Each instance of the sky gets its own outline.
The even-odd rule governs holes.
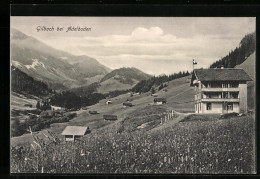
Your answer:
[[[112,69],[124,67],[135,67],[149,74],[155,75],[170,74],[182,71],[192,71],[193,67],[192,62],[194,58],[197,62],[196,68],[207,68],[214,62],[225,56],[232,50],[239,46],[241,39],[247,34],[255,31],[255,17],[67,17],[51,16],[45,17],[29,16],[25,17],[21,16],[11,16],[11,28],[15,28],[30,36],[34,37],[48,45],[60,50],[63,50],[74,55],[85,55],[95,58],[102,64]],[[91,28],[91,31],[72,31],[66,32],[69,26]],[[37,31],[38,26],[49,28],[54,27],[54,31]],[[63,31],[57,31],[56,27],[63,27]]]

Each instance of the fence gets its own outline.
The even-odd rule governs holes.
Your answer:
[[[174,114],[174,110],[172,110],[168,112],[163,114],[161,118],[161,123],[160,124],[166,123],[165,122],[170,120],[171,119],[176,117],[175,112]]]

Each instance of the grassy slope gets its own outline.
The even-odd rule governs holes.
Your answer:
[[[32,109],[36,109],[36,105],[37,101],[35,99],[31,99],[26,97],[23,95],[15,93],[12,93],[11,97],[10,95],[10,103],[11,109],[25,110]],[[31,104],[34,106],[31,108],[24,106],[26,104]]]
[[[96,90],[100,93],[106,93],[112,91],[119,90],[123,90],[130,89],[132,86],[128,84],[125,84],[121,83],[117,80],[111,78],[107,80],[100,83],[101,86]]]
[[[151,93],[145,93],[140,95],[136,94],[132,97],[128,94],[124,94],[114,98],[111,98],[112,104],[106,106],[106,99],[102,100],[98,103],[94,105],[89,107],[87,111],[81,110],[83,111],[78,111],[78,116],[69,122],[67,123],[52,124],[50,130],[58,134],[60,134],[64,128],[68,125],[79,125],[83,126],[85,125],[90,126],[90,129],[94,130],[108,125],[113,124],[113,122],[105,121],[102,118],[104,114],[113,114],[117,115],[119,119],[116,123],[121,121],[125,118],[131,116],[134,111],[141,108],[141,109],[153,103],[154,97],[149,94]],[[174,110],[193,112],[194,108],[194,102],[185,103],[188,101],[192,101],[194,96],[194,90],[189,85],[190,77],[182,77],[184,78],[177,79],[169,82],[169,86],[167,87],[168,91],[166,92],[160,91],[157,93],[159,97],[163,97],[167,98],[167,104],[165,105],[165,109],[176,109]],[[19,145],[28,142],[32,142],[32,137],[28,134],[18,137],[12,138],[11,141],[12,145]],[[122,103],[128,99],[132,99],[133,107],[123,107]],[[87,112],[90,110],[96,110],[101,113],[97,115],[91,115]]]
[[[100,131],[95,131],[84,137],[82,142],[73,144],[69,142],[58,145],[51,145],[40,151],[39,149],[34,150],[29,145],[25,146],[25,151],[22,156],[22,160],[15,155],[11,155],[11,172],[27,172],[40,172],[43,165],[45,172],[64,173],[164,173],[190,173],[205,174],[224,173],[226,174],[255,173],[254,164],[254,139],[252,131],[254,131],[254,121],[252,117],[247,116],[226,120],[220,120],[198,121],[182,122],[162,130],[157,130],[152,133],[148,133],[144,130],[140,130],[134,132],[116,133],[115,125]],[[36,156],[40,166],[36,168]],[[27,163],[23,158],[30,159]]]
[[[189,85],[190,76],[168,82],[167,92],[161,91],[157,92],[158,96],[167,98],[167,104],[158,106],[149,105],[155,99],[147,93],[130,97],[129,93],[110,99],[113,103],[109,105],[105,104],[106,100],[102,100],[97,104],[90,106],[87,111],[82,110],[77,112],[78,116],[67,123],[52,124],[49,130],[54,132],[61,138],[60,132],[68,125],[90,126],[91,132],[82,139],[86,142],[73,144],[69,143],[64,143],[57,146],[52,145],[44,151],[35,155],[40,155],[41,165],[44,166],[45,171],[54,172],[79,172],[92,173],[96,172],[111,173],[194,173],[213,173],[217,171],[220,173],[250,173],[254,172],[254,162],[253,141],[254,121],[253,117],[248,116],[227,120],[219,120],[214,116],[208,120],[202,120],[188,121],[173,123],[178,119],[178,115],[163,125],[160,124],[160,114],[164,113],[172,109],[193,111],[193,99],[194,91]],[[29,172],[40,172],[40,169],[35,168],[33,162],[35,162],[34,155],[35,151],[27,144],[32,143],[32,137],[28,134],[18,137],[11,138],[11,145],[14,146],[20,145],[28,147],[29,154],[24,154],[33,160],[25,165],[23,160],[14,159],[12,168],[13,172],[17,172],[16,166],[20,165],[20,171]],[[104,121],[101,117],[105,114],[117,114],[119,121]],[[131,98],[132,98],[133,107],[123,107],[122,103]],[[101,113],[97,115],[89,115],[88,110],[96,110]],[[148,127],[139,130],[137,127],[148,123]],[[85,153],[84,157],[78,154],[83,151]],[[44,138],[43,134],[38,134],[39,138]],[[56,164],[64,166],[56,168]],[[151,128],[158,129],[160,130],[151,130]],[[119,134],[117,130],[121,130]],[[45,151],[48,155],[44,155]]]

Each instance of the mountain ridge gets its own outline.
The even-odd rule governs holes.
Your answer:
[[[104,75],[108,73],[110,69],[99,63],[96,59],[86,56],[75,56],[63,51],[56,49],[45,44],[33,37],[27,35],[16,29],[11,29],[11,64],[12,64],[30,76],[42,81],[46,82],[49,86],[55,88],[55,83],[58,88],[63,90],[88,84],[87,78],[93,77],[97,75]]]

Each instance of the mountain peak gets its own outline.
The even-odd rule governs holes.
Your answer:
[[[113,78],[120,81],[122,83],[132,84],[133,83],[136,81],[140,81],[146,79],[147,79],[151,76],[147,74],[136,68],[132,67],[121,67],[123,68],[116,69],[112,71],[106,75],[101,79],[101,82],[105,81],[111,78]]]
[[[28,38],[28,36],[20,31],[14,28],[11,29],[11,34],[10,34],[12,39],[17,39],[22,40]]]

